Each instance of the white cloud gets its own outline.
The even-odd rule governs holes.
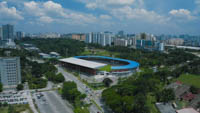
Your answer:
[[[107,2],[107,4],[116,5],[132,5],[135,0],[106,0]]]
[[[97,4],[95,3],[90,3],[86,4],[86,7],[90,9],[96,9],[97,8]]]
[[[8,7],[7,2],[3,1],[5,2],[0,2],[0,16],[1,14],[0,19],[7,19],[11,20],[9,19],[16,20],[23,20],[24,19],[21,15],[19,11],[15,9],[17,8],[13,7]]]
[[[111,13],[117,18],[122,19],[120,20],[126,19],[131,20],[133,19],[143,21],[149,22],[160,23],[164,24],[167,20],[167,18],[164,18],[166,17],[160,15],[153,11],[147,11],[146,9],[142,9],[141,7],[141,9],[135,8],[135,9],[128,6],[126,6],[121,8],[115,9],[113,9]]]
[[[77,0],[79,1],[86,4],[86,7],[90,9],[94,9],[98,8],[103,9],[109,9],[113,7],[128,6],[130,6],[134,4],[135,0]],[[142,0],[138,0],[140,1]]]
[[[113,18],[111,16],[102,14],[101,16],[100,14],[100,18],[103,19],[108,20]]]
[[[194,11],[192,12],[197,15],[200,14],[200,0],[195,0],[195,2],[196,6]]]
[[[173,17],[179,19],[184,19],[191,20],[195,19],[194,15],[193,17],[190,11],[186,9],[180,9],[178,10],[172,10],[168,13]]]
[[[195,3],[198,5],[200,5],[200,0],[195,0]]]
[[[38,16],[44,16],[45,14],[43,10],[41,8],[39,4],[39,3],[33,1],[29,2],[25,2],[24,4],[24,8],[26,12],[23,12],[29,15]]]
[[[41,16],[39,19],[40,22],[45,23],[50,23],[54,21],[51,17],[45,16]]]
[[[36,19],[40,21],[40,22],[49,23],[55,22],[59,23],[74,24],[83,24],[94,23],[96,21],[96,17],[90,14],[82,13],[73,11],[62,7],[62,5],[54,2],[52,1],[42,2],[38,2],[32,1],[30,2],[25,2],[24,5],[26,13],[30,15],[28,16],[32,16],[39,17],[39,19]]]

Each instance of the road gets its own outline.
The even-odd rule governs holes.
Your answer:
[[[27,98],[29,105],[33,112],[34,113],[38,113],[37,109],[36,109],[34,104],[32,98],[31,94],[29,90],[24,91],[27,93]]]
[[[67,72],[61,67],[57,65],[56,66],[58,70],[58,73],[62,73],[64,76],[66,80],[74,81],[77,85],[78,89],[81,93],[85,93],[87,96],[85,100],[87,103],[91,103],[91,99],[92,100],[100,107],[104,105],[100,102],[100,97],[95,94],[95,91],[94,91],[86,86],[83,82],[82,84],[82,81],[78,80],[75,76]],[[98,113],[96,112],[104,113],[104,109],[103,111],[102,107],[100,111],[99,109],[94,103],[90,106],[89,111],[90,109],[90,113]]]
[[[73,113],[73,110],[71,105],[65,101],[63,101],[61,97],[54,91],[48,91],[46,92],[42,92],[36,93],[35,92],[34,97],[36,101],[37,106],[41,113]],[[40,95],[44,95],[40,97],[37,96]]]

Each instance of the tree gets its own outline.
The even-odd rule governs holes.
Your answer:
[[[110,85],[113,81],[109,78],[105,78],[103,81],[104,85],[107,87],[111,86]]]
[[[49,72],[45,73],[45,75],[49,81],[54,81],[55,79],[56,74],[52,72]]]
[[[60,74],[56,75],[55,80],[56,82],[60,83],[65,81],[65,79],[62,73],[58,73]]]
[[[0,92],[4,91],[3,90],[3,85],[4,84],[0,83]]]
[[[198,94],[198,88],[194,87],[196,86],[192,86],[191,85],[190,90],[193,94]]]
[[[156,96],[157,100],[162,102],[166,103],[175,99],[175,95],[173,89],[165,89],[162,91],[157,93]]]
[[[64,82],[63,85],[62,92],[62,96],[63,98],[68,100],[70,102],[74,104],[76,103],[74,102],[78,99],[79,100],[84,98],[82,97],[86,97],[83,95],[78,91],[76,83],[72,82]]]
[[[18,91],[23,90],[24,87],[23,84],[19,84],[18,83],[17,88]]]

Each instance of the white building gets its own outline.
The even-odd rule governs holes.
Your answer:
[[[126,46],[124,47],[128,46],[128,41],[124,39],[116,38],[114,41],[114,45],[117,46]]]
[[[184,44],[184,40],[179,38],[174,38],[167,40],[167,44],[170,45],[180,46]]]
[[[85,42],[88,43],[92,43],[92,33],[88,33],[87,35],[86,33],[86,38]]]
[[[19,84],[21,83],[21,74],[20,59],[19,57],[0,57],[0,82],[4,85],[2,86],[6,89],[14,88]]]
[[[90,33],[86,34],[86,38],[85,42],[88,43],[98,44],[103,46],[110,45],[111,45],[112,39],[112,38],[111,34],[107,33],[97,32],[99,33]]]
[[[105,39],[106,45],[111,45],[112,41],[112,34],[110,33],[105,33]]]

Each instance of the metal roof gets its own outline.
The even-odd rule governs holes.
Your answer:
[[[91,61],[81,59],[73,57],[69,57],[71,58],[60,59],[59,61],[60,61],[72,64],[78,65],[89,68],[93,69],[97,69],[107,65],[108,64],[99,63]]]
[[[126,62],[128,63],[128,65],[118,66],[112,66],[111,69],[114,70],[130,69],[138,68],[140,64],[137,62],[125,59],[115,58],[103,56],[75,56],[75,58],[98,58],[107,59],[119,61]]]
[[[175,109],[174,109],[170,103],[164,103],[166,104],[162,103],[156,103],[157,108],[158,108],[161,113],[176,113]]]

